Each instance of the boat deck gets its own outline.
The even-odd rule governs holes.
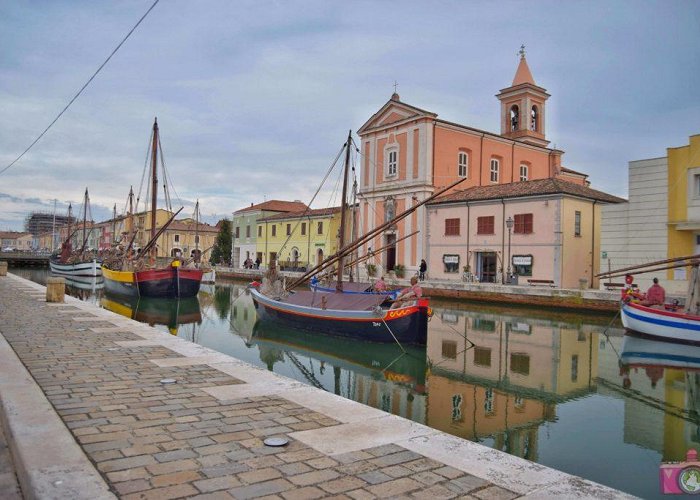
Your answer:
[[[342,310],[370,310],[379,305],[389,298],[387,295],[370,295],[316,292],[304,290],[300,290],[291,294],[283,300],[285,303],[307,307],[322,307],[322,299],[325,298],[326,302],[325,309]]]

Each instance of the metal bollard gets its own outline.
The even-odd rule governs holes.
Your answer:
[[[64,278],[60,277],[47,277],[46,292],[46,302],[55,303],[64,303],[65,287],[65,282]]]
[[[1,263],[0,261],[0,276],[6,276],[7,274],[8,263],[6,261],[2,261]]]

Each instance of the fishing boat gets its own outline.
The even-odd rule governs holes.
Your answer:
[[[345,166],[343,179],[341,216],[339,232],[340,243],[338,252],[301,276],[288,286],[280,281],[273,265],[264,277],[262,284],[256,283],[251,286],[251,294],[260,320],[271,320],[319,333],[347,337],[365,341],[425,344],[427,337],[427,323],[432,313],[428,299],[423,298],[410,302],[392,305],[389,294],[342,293],[347,285],[343,280],[344,258],[389,226],[408,216],[424,204],[457,185],[463,178],[442,189],[345,246],[347,189],[352,138],[351,132],[345,144]],[[296,286],[324,271],[331,272],[334,265],[338,271],[335,290],[328,292],[304,290],[294,290]]]
[[[105,261],[102,266],[102,271],[105,282],[105,289],[112,293],[130,296],[168,298],[183,298],[196,296],[199,290],[203,274],[202,269],[182,265],[183,261],[179,258],[175,258],[166,263],[158,262],[156,255],[156,242],[158,238],[182,209],[175,213],[164,226],[157,230],[156,222],[158,184],[157,168],[158,162],[158,153],[160,146],[158,125],[156,119],[153,126],[151,150],[151,188],[151,204],[150,208],[151,222],[150,240],[137,255],[132,256],[133,235],[127,248],[120,252],[116,257]]]
[[[349,294],[372,295],[383,295],[387,296],[394,301],[401,290],[389,290],[382,292],[374,290],[372,283],[362,282],[344,282],[342,293]],[[331,293],[337,292],[335,284],[324,283],[315,277],[313,277],[309,282],[309,286],[312,291]]]
[[[169,299],[128,297],[106,293],[102,297],[100,303],[102,307],[123,316],[152,326],[157,325],[166,325],[170,332],[175,334],[179,325],[195,323],[201,323],[202,317],[198,297],[191,297],[184,299]]]
[[[71,240],[78,230],[71,231],[72,210],[72,206],[69,204],[68,225],[67,230],[68,234],[66,239],[59,254],[51,256],[49,262],[50,269],[53,275],[68,277],[98,277],[102,275],[101,265],[90,250],[86,248],[89,234],[87,230],[87,225],[89,206],[89,198],[88,189],[86,188],[84,196],[83,208],[82,233],[82,243],[79,249],[73,251],[72,247]]]

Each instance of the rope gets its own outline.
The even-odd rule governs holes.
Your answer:
[[[385,326],[402,351],[403,353],[407,353],[403,347],[385,320],[382,316],[382,321]]]

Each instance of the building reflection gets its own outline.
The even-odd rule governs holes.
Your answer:
[[[463,438],[477,441],[487,437],[492,438],[494,447],[531,460],[538,460],[538,429],[541,424],[556,419],[556,404],[596,391],[597,361],[597,334],[591,326],[504,314],[437,309],[431,324],[427,348],[430,369],[427,378],[428,394],[427,425]]]

